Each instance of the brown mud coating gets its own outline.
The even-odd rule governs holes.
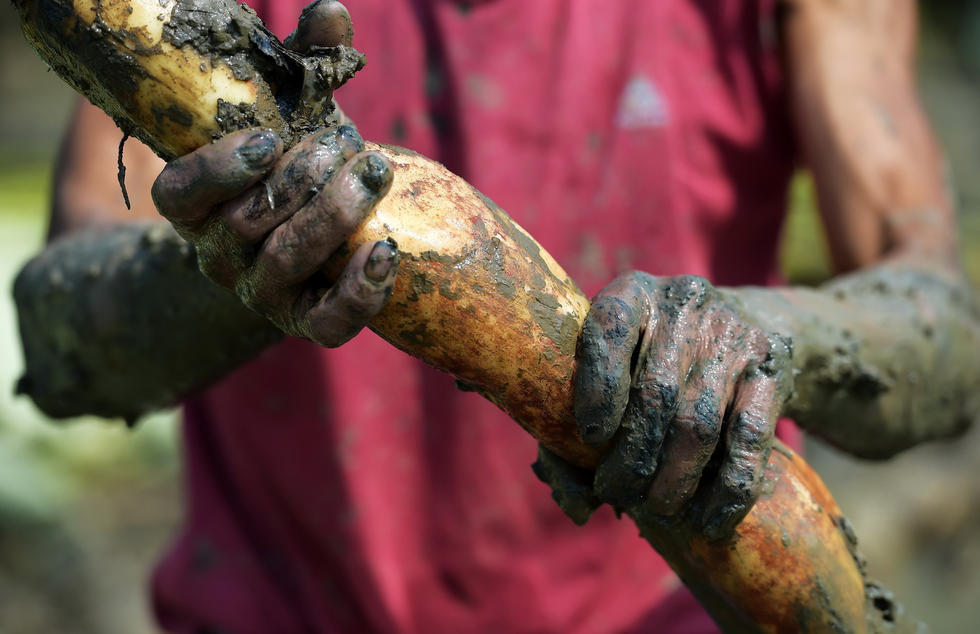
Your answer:
[[[403,149],[376,146],[395,166],[392,191],[325,270],[335,276],[345,257],[363,242],[395,238],[403,260],[395,291],[372,328],[399,348],[457,376],[461,384],[488,397],[560,456],[586,467],[594,466],[601,452],[586,446],[577,435],[571,409],[575,346],[589,303],[558,265],[498,207],[436,163]],[[84,21],[67,0],[15,0],[29,41],[61,76],[166,159],[185,153],[238,126],[269,126],[291,144],[308,131],[330,122],[330,92],[361,66],[360,54],[338,46],[301,59],[282,48],[249,11],[230,0],[156,2],[171,12],[159,41],[125,9],[144,4],[125,0],[99,2]],[[749,290],[731,296],[740,311],[761,315],[769,330],[793,337],[795,386],[788,410],[811,431],[864,455],[887,455],[925,438],[951,434],[968,423],[976,398],[963,385],[976,385],[977,313],[969,298],[940,275],[923,283],[896,267],[846,279],[829,288],[840,304],[828,304],[826,292]],[[853,534],[818,477],[793,453],[777,444],[767,468],[771,488],[725,542],[707,542],[684,517],[672,522],[635,512],[636,525],[728,632],[921,632],[921,627],[866,577],[863,562],[855,553]],[[33,262],[18,281],[17,294],[29,370],[22,388],[55,414],[69,415],[73,399],[83,399],[84,371],[64,362],[71,345],[111,361],[117,351],[108,340],[95,351],[69,339],[80,328],[43,304],[51,297],[97,297],[103,281],[141,269],[148,277],[132,291],[132,306],[157,305],[159,311],[192,310],[205,290],[173,297],[151,276],[176,279],[191,274],[190,255],[172,256],[184,264],[146,264],[152,254],[139,235],[122,232],[102,246],[77,247],[120,265],[88,270],[61,264],[61,258],[89,261],[66,248],[56,262]],[[243,344],[235,333],[239,323],[225,323],[196,342],[199,348],[237,350],[226,369],[254,354],[265,343]],[[135,399],[137,406],[111,402],[110,389],[89,411],[127,415],[177,397],[178,393]],[[182,85],[166,94],[154,82],[195,71],[211,75],[188,96]],[[114,328],[154,332],[143,313],[122,311],[130,318],[110,320]],[[851,446],[849,421],[866,419],[874,430]],[[172,360],[173,371],[197,377],[199,386],[212,377]],[[926,379],[939,385],[934,397],[919,400]],[[190,9],[202,7],[211,15],[201,22]],[[921,337],[908,337],[909,324],[915,324]],[[932,340],[949,327],[948,342]],[[52,339],[50,346],[32,346],[30,341]]]
[[[244,127],[264,127],[276,130],[288,146],[334,120],[335,112],[330,96],[364,64],[364,55],[349,47],[318,48],[303,57],[284,47],[250,9],[231,0],[172,0],[133,2],[114,0],[15,0],[26,38],[50,67],[70,85],[111,116],[123,131],[140,139],[162,157],[170,161],[223,134]],[[201,123],[194,99],[180,101],[182,91],[201,90],[201,85],[183,85],[184,78],[211,75],[218,69],[225,70],[243,86],[244,99],[213,100],[212,106],[220,108],[216,127],[213,115]],[[133,5],[150,6],[154,16],[147,22],[141,23]],[[169,59],[169,64],[146,63],[153,60]],[[171,54],[177,49],[183,53],[179,59]]]

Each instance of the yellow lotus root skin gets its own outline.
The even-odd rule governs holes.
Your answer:
[[[394,238],[403,258],[393,294],[382,312],[370,326],[397,347],[457,376],[467,387],[481,392],[548,445],[583,464],[594,463],[598,455],[580,443],[571,414],[575,345],[590,303],[554,259],[504,212],[460,178],[432,160],[404,149],[367,143],[367,148],[384,153],[395,168],[392,189],[349,242],[348,253],[365,242]],[[329,262],[327,271],[338,275],[343,262],[339,259]]]
[[[231,56],[202,54],[191,42],[175,47],[173,23],[175,11],[182,3],[178,0],[18,0],[15,4],[21,12],[25,35],[49,65],[76,89],[114,118],[123,130],[140,138],[166,159],[177,157],[211,141],[241,122],[242,111],[251,115],[242,127],[261,126],[281,131],[288,128],[276,105],[272,90],[261,73],[236,71],[229,62]],[[233,26],[262,25],[251,11],[233,3],[217,3]],[[251,46],[247,36],[243,37],[240,46]],[[226,119],[239,119],[222,123],[222,103]]]
[[[247,80],[236,79],[233,71],[227,64],[201,55],[190,44],[177,48],[162,38],[164,23],[169,20],[177,0],[166,0],[165,5],[153,0],[122,1],[118,0],[75,0],[75,6],[83,20],[91,24],[98,18],[107,26],[109,37],[123,53],[143,55],[140,64],[145,72],[133,96],[134,106],[130,111],[134,124],[151,132],[154,136],[167,139],[171,151],[176,155],[184,154],[210,141],[222,132],[217,123],[219,99],[234,104],[256,104],[261,97],[271,100],[269,89],[257,75]]]

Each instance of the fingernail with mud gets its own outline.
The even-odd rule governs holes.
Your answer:
[[[278,141],[277,135],[270,131],[264,131],[254,135],[243,145],[238,148],[237,154],[249,168],[256,169],[267,167],[272,164],[276,157],[276,149]]]
[[[384,282],[392,270],[397,264],[400,259],[395,241],[390,238],[376,244],[369,257],[364,270],[366,277],[371,280],[378,283]]]
[[[345,125],[341,125],[337,130],[338,137],[355,147],[357,147],[359,152],[363,147],[363,140],[357,130],[351,126]]]
[[[317,141],[320,145],[327,147],[332,152],[339,156],[350,157],[363,150],[363,141],[359,134],[352,128],[348,126],[340,126],[340,127],[329,130],[320,135]]]
[[[391,172],[386,161],[379,156],[371,154],[361,160],[359,167],[360,179],[367,190],[375,194],[380,193],[390,184],[391,178]]]

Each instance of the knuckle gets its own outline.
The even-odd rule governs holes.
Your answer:
[[[379,295],[383,297],[385,293],[384,289],[357,279],[353,275],[347,276],[330,290],[330,302],[333,307],[331,318],[321,320],[320,323],[332,323],[335,328],[345,324],[356,326],[355,332],[365,325],[380,309]]]
[[[259,185],[242,198],[227,202],[219,208],[220,215],[224,219],[229,231],[237,238],[246,242],[253,242],[261,238],[261,222],[268,214],[270,206],[270,191],[268,183]]]
[[[743,356],[747,362],[747,366],[753,370],[761,366],[770,355],[770,345],[768,335],[758,328],[752,327],[746,332],[742,338],[744,351]]]
[[[677,408],[680,386],[675,377],[665,370],[659,368],[654,370],[647,372],[642,381],[631,390],[639,399],[645,410],[653,409],[658,412],[671,412]]]
[[[685,408],[676,415],[674,425],[677,430],[694,440],[700,445],[714,444],[720,434],[721,426],[721,416],[713,395],[705,395],[698,398],[691,408]]]
[[[770,350],[773,357],[782,363],[787,364],[791,362],[793,354],[793,341],[791,337],[777,333],[772,333],[769,338],[770,340]]]
[[[747,504],[754,500],[762,483],[763,472],[759,460],[732,459],[721,475],[718,483],[722,496],[730,502]]]
[[[280,229],[273,233],[269,240],[268,244],[264,247],[262,256],[263,266],[267,271],[269,275],[276,279],[291,278],[296,275],[300,266],[299,255],[299,242],[293,232],[288,225],[283,225]]]
[[[595,334],[600,334],[605,338],[617,342],[621,342],[629,337],[634,314],[632,309],[624,300],[617,296],[605,296],[598,299],[592,306],[589,317],[590,330],[596,330]]]
[[[372,284],[362,279],[356,285],[356,289],[347,296],[347,312],[353,322],[361,324],[365,324],[380,311],[384,301],[390,294],[389,285],[382,285]]]
[[[735,437],[733,444],[739,447],[742,451],[751,452],[760,452],[766,449],[773,434],[773,427],[767,419],[749,411],[742,411],[735,417],[733,432]]]
[[[676,409],[680,390],[679,384],[668,380],[664,380],[659,382],[655,382],[651,394],[654,402],[665,411],[672,411]]]
[[[736,346],[745,333],[746,328],[743,322],[727,312],[713,315],[710,319],[703,320],[701,328],[701,334],[705,339],[729,350]],[[747,338],[751,341],[753,337],[751,335]]]
[[[769,335],[763,329],[756,327],[750,327],[748,335],[750,343],[754,349],[764,351],[765,354],[769,354],[772,347]]]
[[[657,471],[657,463],[654,456],[648,452],[641,452],[636,459],[623,465],[622,471],[627,477],[625,482],[619,485],[619,489],[632,489],[635,494],[638,494],[646,489],[646,484],[653,479]]]
[[[363,211],[350,204],[340,204],[334,211],[330,220],[331,233],[336,237],[341,238],[346,238],[353,234],[360,225],[363,219],[364,215]]]
[[[619,440],[608,457],[598,465],[595,479],[596,491],[601,499],[611,503],[619,501],[624,497],[637,498],[645,494],[657,471],[657,456],[645,448],[630,447],[627,440]]]
[[[755,497],[758,485],[754,471],[747,469],[734,469],[723,476],[720,485],[722,492],[722,496],[730,503],[735,503],[740,505],[750,503]]]
[[[646,296],[650,289],[654,288],[654,284],[655,278],[645,273],[637,271],[628,271],[618,275],[603,288],[595,299],[597,301],[606,296],[613,296],[628,297],[634,302]]]
[[[636,297],[645,301],[657,291],[661,279],[647,273],[640,271],[630,271],[619,275],[609,287],[614,287],[622,288]]]
[[[663,412],[650,402],[642,399],[635,399],[628,402],[624,423],[635,440],[635,450],[644,451],[650,454],[643,459],[653,458],[655,453],[661,445],[664,438]]]
[[[297,156],[290,156],[290,160],[276,171],[270,181],[270,206],[275,209],[293,207],[304,201],[308,200],[321,190],[322,182],[316,171],[308,153],[300,152]]]
[[[621,274],[615,278],[614,283],[618,282],[624,285],[631,286],[647,287],[650,284],[655,282],[657,278],[654,276],[642,271],[631,270]]]
[[[631,307],[618,295],[606,295],[598,298],[592,307],[592,311],[596,319],[605,320],[629,321],[632,311]]]
[[[702,306],[709,297],[713,291],[713,287],[704,277],[693,275],[681,275],[670,278],[663,283],[663,292],[665,299],[675,302],[679,306],[691,305],[696,308]]]

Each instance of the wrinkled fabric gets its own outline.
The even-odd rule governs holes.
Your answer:
[[[157,619],[167,631],[248,634],[319,632],[715,632],[715,626],[630,523],[602,508],[584,529],[564,517],[528,467],[537,454],[534,440],[492,405],[367,332],[336,351],[291,338],[185,404],[186,519],[152,579]],[[367,139],[406,146],[446,164],[502,206],[550,252],[590,296],[625,269],[704,275],[717,284],[761,284],[775,280],[776,248],[794,156],[773,18],[775,0],[624,0],[620,2],[496,0],[473,3],[415,0],[347,0],[356,28],[355,46],[367,54],[368,66],[336,96]],[[291,30],[305,0],[252,2],[282,38]]]

